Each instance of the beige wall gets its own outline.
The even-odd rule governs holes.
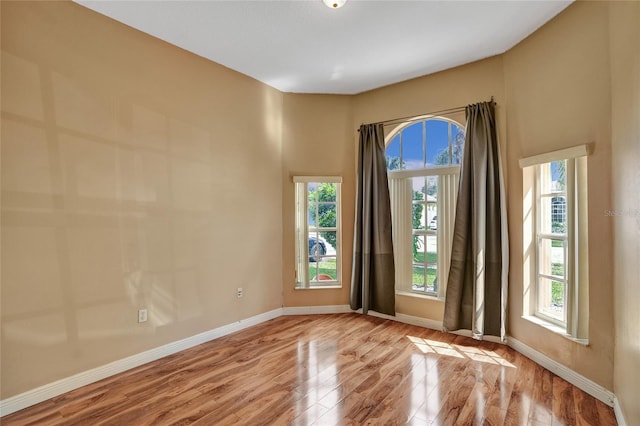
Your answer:
[[[164,43],[70,2],[2,2],[2,399],[127,356],[280,307],[282,302],[282,226],[281,151],[282,93],[256,81]],[[137,309],[149,308],[149,322],[137,325]],[[235,287],[245,287],[244,299],[235,298]]]
[[[602,213],[610,204],[609,194],[611,186],[610,167],[611,136],[610,121],[610,85],[608,55],[608,7],[606,2],[578,2],[569,7],[550,22],[504,55],[505,85],[507,108],[507,133],[508,145],[510,243],[509,334],[519,340],[609,389],[613,389],[613,304],[611,223]],[[589,346],[583,346],[521,318],[523,307],[522,173],[517,162],[523,157],[578,145],[593,142],[594,151],[588,160],[589,279],[590,297]]]
[[[640,2],[613,2],[610,8],[611,84],[612,144],[612,198],[610,210],[620,214],[607,219],[612,222],[614,234],[614,284],[615,340],[614,363],[614,391],[622,408],[628,425],[640,424],[640,282],[639,278],[640,266]]]
[[[578,2],[504,55],[354,96],[282,94],[253,80],[144,35],[71,3],[2,2],[2,398],[144,350],[279,307],[347,304],[350,279],[357,127],[363,123],[421,114],[496,98],[502,154],[507,175],[511,247],[509,334],[602,385],[615,390],[631,424],[640,422],[637,367],[640,353],[637,281],[640,223],[634,216],[605,217],[604,210],[639,208],[638,3]],[[516,161],[521,157],[589,142],[596,148],[589,159],[590,315],[590,345],[585,348],[522,319],[522,173]],[[294,290],[293,235],[293,175],[343,175],[343,288],[328,290]],[[397,295],[397,312],[441,321],[443,302]],[[136,324],[136,310],[149,307],[150,322]],[[245,298],[235,299],[235,287],[245,287]]]
[[[354,130],[351,124],[351,108],[352,100],[351,96],[321,95],[285,94],[283,112],[282,212],[283,246],[283,285],[284,307],[303,306],[344,305],[349,303],[349,294],[351,271],[351,256],[353,244],[353,228],[355,185],[355,151],[352,143]],[[342,271],[341,275],[342,287],[338,289],[306,289],[295,290],[294,238],[294,193],[293,176],[342,176],[343,182],[341,186],[342,204]]]
[[[498,113],[500,136],[503,141],[506,131],[503,103],[503,68],[501,56],[489,59],[432,75],[389,86],[354,96],[284,94],[283,132],[283,266],[284,306],[344,305],[349,303],[349,291],[351,272],[355,186],[355,173],[358,135],[357,130],[360,124],[398,117],[417,115],[490,99],[492,95],[498,103]],[[293,175],[341,175],[345,179],[342,187],[343,203],[342,221],[343,228],[342,289],[330,289],[294,290],[294,220],[292,207],[294,201],[292,179]],[[396,312],[436,320],[442,320],[444,302],[429,298],[419,298],[396,295]],[[464,112],[450,117],[464,123]],[[507,150],[503,143],[502,153],[505,160]]]
[[[503,64],[502,57],[498,56],[442,72],[356,95],[354,99],[352,128],[357,129],[361,123],[368,123],[402,117],[419,115],[488,100],[493,96],[497,104],[497,116],[501,146],[501,154],[505,160],[508,149],[508,144],[505,137],[506,130],[505,102],[503,84]],[[439,321],[443,319],[444,305],[442,301],[431,298],[419,298],[400,295],[396,295],[396,311],[400,313]],[[464,112],[449,117],[464,124]],[[357,141],[354,136],[354,150]]]

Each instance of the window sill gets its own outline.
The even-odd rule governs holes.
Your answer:
[[[319,285],[307,286],[296,286],[295,285],[294,290],[312,290],[331,289],[339,289],[343,287],[340,283],[336,283],[334,284]]]
[[[413,293],[415,292],[403,291],[396,291],[395,294],[398,295],[417,298],[422,299],[430,300],[440,302],[444,302],[444,298],[440,298],[440,297],[423,294]]]
[[[526,315],[521,317],[526,320],[542,327],[571,341],[578,344],[585,346],[589,345],[588,339],[579,339],[567,334],[565,329],[559,326],[544,320],[538,317],[529,315]]]

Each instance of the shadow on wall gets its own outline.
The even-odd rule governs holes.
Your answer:
[[[45,346],[62,356],[77,356],[82,351],[80,343],[106,339],[111,342],[204,314],[202,284],[215,276],[216,270],[207,254],[211,253],[211,219],[216,210],[213,191],[211,136],[207,131],[143,105],[125,102],[52,70],[2,51],[2,338],[4,374],[11,376],[13,362],[39,370],[48,364],[43,358],[52,354],[41,350]],[[131,314],[143,306],[149,308],[149,324],[139,328]]]

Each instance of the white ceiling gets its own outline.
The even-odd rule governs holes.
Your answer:
[[[104,1],[75,0],[80,4],[144,32],[249,76],[285,92],[308,93],[354,94],[457,66],[505,52],[567,7],[574,0],[530,1],[375,1],[351,0],[339,10],[328,9],[321,0],[275,1],[162,1],[156,0],[134,1]]]

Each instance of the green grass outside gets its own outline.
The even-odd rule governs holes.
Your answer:
[[[414,262],[417,263],[424,263],[424,259],[425,255],[424,252],[417,252],[419,253],[414,253]],[[437,254],[435,253],[430,252],[428,253],[427,254],[427,262],[429,263],[433,263],[433,264],[437,263]]]
[[[424,266],[420,265],[413,265],[413,277],[412,282],[414,290],[424,291],[425,279]],[[428,265],[426,271],[426,277],[427,291],[432,292],[436,292],[435,283],[437,275],[437,270],[434,265]],[[437,264],[437,253],[428,252],[426,255],[428,264]],[[424,263],[425,256],[425,252],[414,253],[414,263]]]
[[[337,280],[337,270],[336,259],[332,258],[334,259],[322,260],[319,262],[309,262],[309,280],[312,281],[316,277],[320,275],[326,275],[330,276],[332,280]]]
[[[564,302],[564,284],[556,281],[552,281],[551,286],[551,299],[552,304],[559,306],[563,306]],[[561,263],[552,263],[552,275],[564,276],[564,265]]]
[[[413,265],[413,278],[412,282],[414,288],[420,290],[424,290],[425,279],[424,268],[425,267]],[[437,276],[437,269],[434,267],[427,267],[426,273],[427,289],[429,291],[436,291],[434,284]]]

